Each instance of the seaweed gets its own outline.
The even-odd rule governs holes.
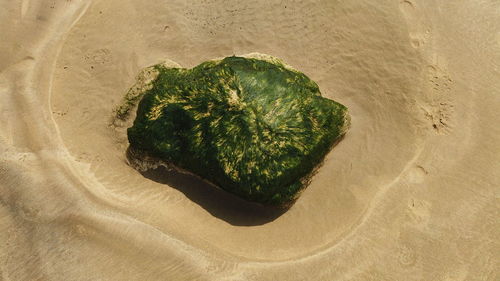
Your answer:
[[[138,106],[136,118],[133,125],[127,132],[131,148],[147,153],[165,162],[194,174],[223,189],[247,200],[269,205],[290,206],[298,196],[300,191],[307,186],[310,177],[334,144],[344,135],[349,125],[349,117],[345,106],[332,100],[322,97],[318,85],[302,73],[289,67],[277,60],[233,56],[218,60],[207,61],[191,69],[171,68],[161,65],[153,66],[157,75],[143,94]]]

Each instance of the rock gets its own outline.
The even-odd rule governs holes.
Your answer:
[[[174,68],[157,65],[153,67],[157,74],[150,87],[146,89],[137,109],[137,115],[133,125],[127,132],[131,149],[142,151],[169,164],[198,176],[223,189],[247,200],[269,205],[288,206],[292,204],[301,190],[307,186],[309,178],[331,148],[345,133],[349,125],[349,117],[346,107],[332,100],[322,97],[318,85],[302,73],[271,57],[241,57],[233,56],[218,60],[207,61],[191,69]]]

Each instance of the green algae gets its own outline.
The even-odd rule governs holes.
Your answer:
[[[144,91],[137,110],[137,116],[132,127],[127,132],[131,148],[145,152],[165,162],[194,174],[223,189],[247,200],[272,205],[289,205],[298,197],[299,191],[306,187],[311,174],[331,148],[345,133],[349,124],[346,107],[332,100],[322,97],[318,86],[304,74],[285,65],[276,59],[263,59],[232,56],[221,60],[207,61],[191,69],[158,65],[153,67],[156,75],[150,86]]]

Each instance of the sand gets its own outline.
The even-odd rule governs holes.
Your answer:
[[[23,280],[499,280],[500,240],[499,204],[500,166],[500,2],[491,0],[353,1],[225,1],[221,0],[189,1],[183,0],[145,1],[118,0],[16,1],[0,0],[0,205],[0,280]],[[209,59],[255,52],[270,54],[301,71],[317,82],[323,94],[349,107],[352,127],[344,139],[328,154],[325,162],[294,206],[286,212],[278,212],[247,203],[188,176],[160,170],[140,173],[128,164],[126,130],[130,122],[113,122],[112,114],[143,68],[167,60],[189,68]]]

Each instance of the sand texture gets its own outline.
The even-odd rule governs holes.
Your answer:
[[[500,236],[499,207],[500,175],[500,2],[495,0],[409,0],[325,0],[321,1],[127,0],[0,0],[0,281],[37,280],[395,280],[499,280]],[[284,213],[247,203],[184,173],[159,169],[139,173],[128,160],[126,131],[135,115],[123,122],[112,118],[141,70],[162,61],[190,68],[206,60],[253,52],[265,53],[282,59],[317,82],[324,96],[348,106],[352,126],[345,138],[331,151],[296,204]]]

